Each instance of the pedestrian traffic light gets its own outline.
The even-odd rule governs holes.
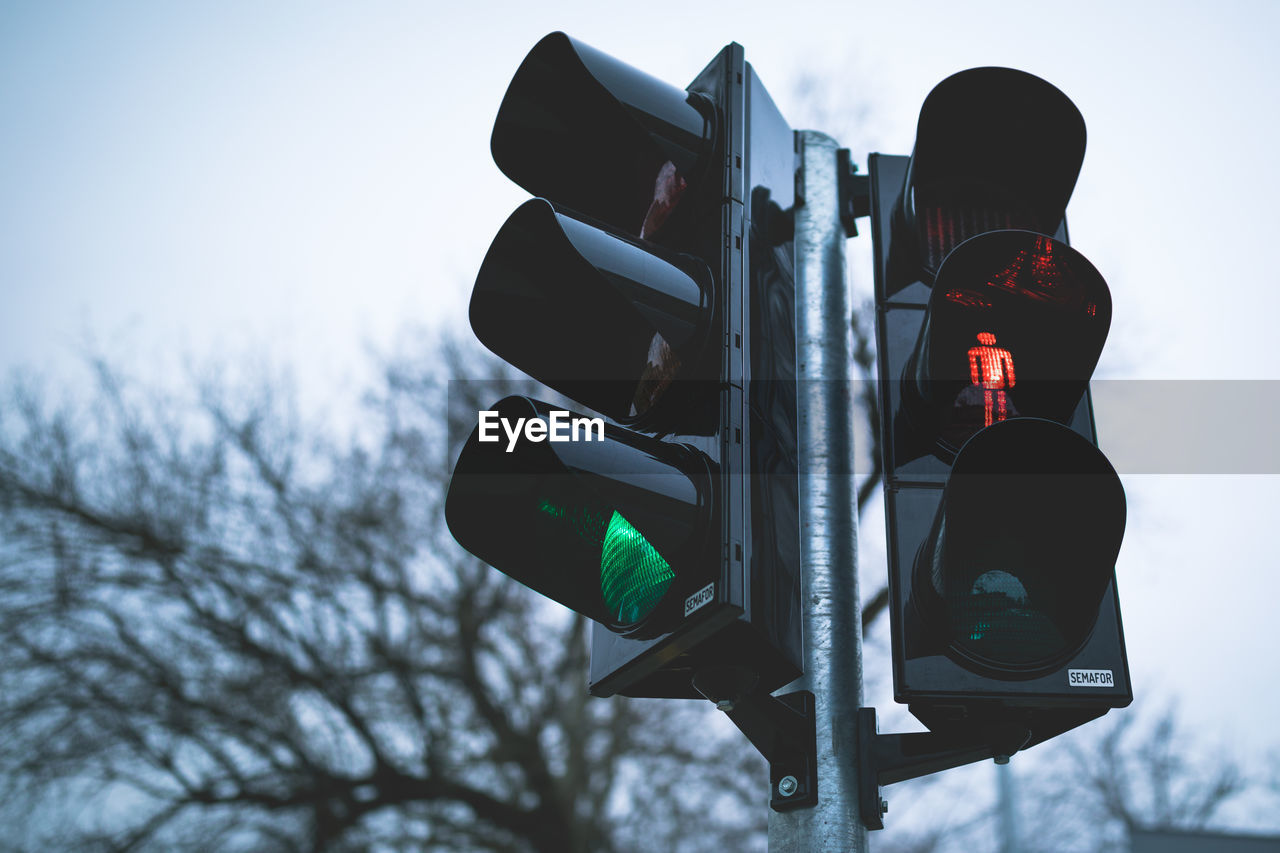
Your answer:
[[[599,418],[523,397],[504,398],[478,419],[456,462],[446,502],[446,522],[462,547],[534,590],[594,620],[589,689],[596,695],[698,697],[694,676],[736,695],[776,689],[800,674],[800,644],[792,234],[795,159],[793,135],[736,43],[727,47],[682,91],[560,33],[539,41],[519,67],[499,108],[490,148],[501,170],[536,197],[516,209],[496,236],[479,271],[469,308],[473,331],[492,352]]]
[[[1125,523],[1125,497],[1119,478],[1097,446],[1088,387],[1111,322],[1111,294],[1101,274],[1067,242],[1064,213],[1084,157],[1085,129],[1079,110],[1057,88],[1032,75],[1004,68],[978,68],[956,74],[935,87],[922,106],[912,156],[870,155],[869,172],[874,253],[895,697],[946,744],[978,746],[978,755],[1001,757],[1044,740],[1132,701],[1114,573]],[[939,769],[883,773],[881,783]]]

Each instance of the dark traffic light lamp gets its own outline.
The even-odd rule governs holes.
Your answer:
[[[971,671],[997,678],[1023,679],[1052,673],[1084,645],[1091,633],[1119,551],[1125,520],[1124,492],[1107,459],[1088,440],[1054,422],[1036,418],[1012,418],[978,431],[955,459],[931,527],[912,564],[909,614],[920,619],[920,631],[908,631],[905,639],[920,645],[905,650],[908,659],[940,649]]]
[[[650,415],[660,397],[678,377],[683,385],[695,379],[690,374],[699,369],[709,379],[712,329],[716,284],[708,263],[699,256],[673,251],[600,223],[591,224],[545,200],[533,198],[514,212],[495,238],[478,275],[470,306],[472,328],[489,349],[553,389],[621,423]]]
[[[1021,229],[1052,235],[1060,225],[1083,160],[1086,136],[1084,120],[1072,102],[1057,88],[1033,75],[1011,69],[988,67],[968,70],[948,77],[930,92],[920,110],[915,144],[902,184],[894,189],[895,249],[902,262],[886,285],[890,287],[916,278],[930,285],[942,262],[960,243],[978,234],[1004,229]]]

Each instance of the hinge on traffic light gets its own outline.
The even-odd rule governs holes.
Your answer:
[[[816,805],[818,800],[816,719],[814,693],[802,690],[776,697],[754,689],[755,676],[739,666],[700,670],[693,677],[693,686],[728,716],[770,764],[770,808],[781,812]]]
[[[947,735],[930,732],[879,734],[875,708],[859,708],[857,715],[857,762],[859,809],[863,824],[870,830],[884,829],[883,816],[887,809],[887,803],[881,799],[879,786],[904,781],[991,758],[1006,764],[1010,755],[1025,745],[1031,732],[1006,729],[989,737],[973,735]]]
[[[857,174],[857,165],[851,161],[850,150],[842,148],[836,151],[840,219],[847,238],[857,237],[856,218],[870,215],[870,190],[868,176]]]

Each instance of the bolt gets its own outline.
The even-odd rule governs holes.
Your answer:
[[[889,807],[886,799],[881,798],[879,806],[881,815],[886,815]]]
[[[789,775],[782,778],[778,784],[778,791],[781,796],[785,797],[789,797],[795,794],[798,788],[798,780],[793,776]]]
[[[1010,763],[1010,756],[1006,754],[998,754],[993,757],[994,762],[998,765],[1006,765]]]
[[[726,713],[733,710],[735,706],[734,700],[723,699],[716,702],[716,708]]]

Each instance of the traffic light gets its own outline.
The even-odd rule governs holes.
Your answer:
[[[560,33],[540,40],[520,65],[498,112],[490,148],[501,171],[537,197],[517,208],[496,236],[478,273],[469,309],[473,331],[493,352],[587,412],[522,397],[502,399],[478,420],[455,465],[446,503],[446,521],[459,544],[507,575],[594,621],[589,689],[593,694],[697,698],[713,685],[735,695],[771,691],[800,675],[800,639],[792,236],[795,158],[793,136],[737,44],[729,45],[682,91]]]
[[[870,155],[869,176],[875,263],[881,433],[885,478],[895,696],[945,744],[978,746],[978,756],[1005,757],[1132,701],[1114,572],[1125,523],[1125,497],[1119,478],[1097,446],[1088,387],[1111,322],[1111,291],[1094,265],[1067,243],[1064,213],[1083,160],[1086,128],[1078,110],[1060,90],[1030,74],[1003,68],[978,68],[955,74],[935,87],[922,106],[912,156]],[[881,774],[881,782],[917,776],[918,772]]]

